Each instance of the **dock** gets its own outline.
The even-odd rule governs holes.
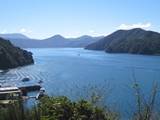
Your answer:
[[[41,85],[37,83],[32,84],[28,83],[29,84],[20,84],[16,86],[6,86],[0,87],[0,105],[3,104],[5,105],[10,103],[10,101],[17,101],[17,100],[22,98],[23,100],[32,99],[38,100],[39,99],[44,96],[45,89],[41,87]],[[30,92],[34,92],[38,94],[34,96],[30,96],[26,95]]]
[[[41,89],[41,85],[39,84],[36,84],[32,85],[22,85],[17,87],[21,90],[24,90],[24,88],[27,92],[38,91]]]

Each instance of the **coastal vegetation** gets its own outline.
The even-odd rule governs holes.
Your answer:
[[[75,102],[71,100],[64,96],[57,97],[53,97],[45,96],[40,100],[38,104],[37,104],[31,109],[25,109],[23,106],[21,101],[17,102],[18,103],[11,104],[6,107],[1,107],[0,110],[0,120],[118,120],[119,116],[119,114],[109,109],[103,108],[96,106],[90,102],[86,100],[82,100],[84,99]]]
[[[3,106],[0,107],[0,120],[122,120],[126,118],[122,117],[121,116],[121,111],[115,111],[114,108],[109,107],[105,105],[103,106],[99,106],[99,105],[95,103],[100,100],[94,98],[101,98],[97,95],[93,94],[93,96],[91,96],[91,100],[80,99],[75,101],[73,101],[68,98],[64,96],[47,96],[47,95],[43,97],[31,108],[24,108],[22,100],[16,101],[18,102],[11,103],[5,107]],[[140,86],[136,81],[133,86],[133,88],[135,96],[135,106],[136,108],[131,117],[126,119],[135,120],[160,120],[160,117],[159,112],[157,108],[158,103],[157,98],[159,90],[158,85],[157,83],[154,83],[150,94],[144,95]]]

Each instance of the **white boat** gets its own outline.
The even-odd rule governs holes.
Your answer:
[[[45,95],[45,88],[42,87],[36,97],[36,99],[39,99]]]

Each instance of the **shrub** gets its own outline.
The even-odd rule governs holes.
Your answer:
[[[134,120],[159,120],[160,118],[156,111],[157,111],[155,107],[156,104],[157,106],[156,100],[158,92],[158,85],[159,84],[155,83],[154,84],[152,87],[152,88],[151,92],[147,98],[146,100],[142,93],[140,85],[135,81],[134,87],[136,98],[136,105],[137,109],[134,114],[133,119]]]
[[[88,101],[82,100],[75,102],[73,102],[66,97],[50,97],[46,96],[41,99],[39,104],[38,106],[41,112],[41,117],[42,115],[43,120],[114,120],[118,119],[118,114],[110,111],[108,109],[108,111],[102,108],[95,106],[90,102]]]

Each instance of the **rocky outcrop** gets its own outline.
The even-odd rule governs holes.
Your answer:
[[[9,40],[5,40],[2,38],[0,38],[0,69],[5,69],[14,68],[20,66],[28,65],[29,64],[33,64],[34,62],[32,55],[32,53],[22,49],[18,47],[13,46],[11,42]]]

